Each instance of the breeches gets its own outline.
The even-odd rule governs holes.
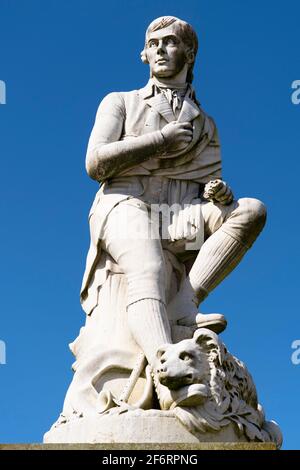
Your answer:
[[[163,246],[179,255],[184,253],[187,239],[178,240],[174,242],[161,240],[160,225],[157,218],[150,217],[149,207],[143,202],[137,199],[130,199],[120,203],[111,211],[106,220],[101,237],[101,246],[118,264],[126,276],[128,287],[128,297],[127,306],[142,299],[147,298],[157,299],[165,303],[166,279]],[[205,239],[220,229],[247,247],[249,249],[265,225],[266,211],[264,206],[258,199],[244,198],[233,202],[226,207],[219,204],[210,202],[201,202],[198,206],[202,214],[204,234]]]

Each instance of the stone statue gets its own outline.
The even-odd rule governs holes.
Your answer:
[[[274,441],[279,446],[282,439],[277,424],[265,422],[262,409],[258,404],[255,386],[245,366],[228,352],[218,336],[227,326],[224,315],[199,313],[198,308],[210,292],[237,266],[263,229],[267,210],[259,200],[247,198],[235,200],[229,186],[222,180],[220,148],[215,122],[201,108],[192,85],[194,65],[198,47],[197,36],[191,25],[175,17],[162,17],[153,21],[148,28],[141,59],[150,69],[150,80],[144,88],[128,92],[109,93],[101,102],[88,146],[86,162],[87,173],[101,184],[89,215],[91,241],[81,292],[82,306],[87,315],[86,324],[71,348],[77,360],[73,366],[75,375],[66,397],[62,415],[45,438],[47,442],[78,439],[78,426],[86,420],[96,420],[98,425],[81,426],[80,442],[110,440],[102,431],[108,426],[116,442],[116,428],[125,430],[121,437],[123,443],[138,439],[167,442],[163,436],[138,437],[127,430],[137,426],[128,423],[128,417],[144,420],[151,417],[159,420],[171,416],[182,424],[188,441],[205,435],[211,439]],[[77,427],[75,434],[65,432],[66,426]],[[87,427],[97,434],[88,437]],[[220,434],[226,427],[227,437]]]

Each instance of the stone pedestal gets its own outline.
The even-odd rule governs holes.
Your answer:
[[[234,442],[200,442],[192,444],[184,443],[176,443],[172,444],[168,443],[154,444],[145,443],[131,444],[126,443],[124,444],[116,443],[104,444],[106,443],[88,444],[81,443],[67,444],[58,443],[48,444],[0,444],[0,451],[5,450],[47,450],[70,450],[107,451],[137,451],[141,450],[150,451],[196,451],[213,450],[220,451],[225,450],[234,451],[232,450],[245,451],[272,451],[277,449],[274,443],[250,442],[242,442],[238,443]]]
[[[129,413],[91,417],[76,418],[51,430],[45,434],[44,439],[45,444],[54,443],[119,443],[142,444],[160,443],[162,449],[164,444],[199,444],[199,442],[208,443],[234,443],[248,442],[244,435],[239,436],[237,432],[237,428],[234,424],[230,424],[215,433],[209,432],[202,434],[197,437],[190,433],[176,418],[172,412],[167,412],[152,410],[146,411],[136,410],[138,411]]]

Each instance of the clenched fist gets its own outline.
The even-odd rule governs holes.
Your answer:
[[[204,190],[203,196],[205,199],[218,202],[223,205],[228,205],[232,202],[234,197],[231,188],[227,184],[227,183],[221,180],[217,179],[218,180],[213,180],[207,183]]]
[[[161,130],[165,143],[166,151],[174,151],[181,150],[188,146],[192,140],[193,136],[193,128],[190,122],[179,123],[175,121],[169,123]]]

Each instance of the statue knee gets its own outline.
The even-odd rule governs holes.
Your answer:
[[[259,234],[262,230],[266,222],[267,214],[266,206],[259,200],[254,198],[243,198],[238,200],[238,206],[237,211],[247,230],[247,232],[251,232],[254,236]]]
[[[267,213],[266,207],[260,200],[253,198],[243,198],[238,200],[239,204],[239,205],[243,212],[249,222],[258,223],[264,225],[266,221]]]

